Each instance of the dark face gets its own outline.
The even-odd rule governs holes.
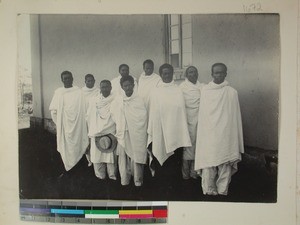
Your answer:
[[[130,81],[126,81],[122,83],[122,88],[124,91],[127,97],[130,97],[133,93],[134,87],[134,83],[131,83]]]
[[[129,75],[129,68],[126,66],[122,66],[119,71],[119,73],[120,73],[122,77],[128,75]]]
[[[105,82],[104,83],[100,83],[100,90],[102,94],[105,98],[109,96],[111,92],[112,88],[110,84]]]
[[[173,75],[172,71],[168,68],[164,68],[161,73],[161,77],[163,82],[165,83],[169,83],[173,81]]]
[[[213,82],[217,84],[219,84],[223,83],[227,74],[227,72],[225,67],[221,65],[218,65],[214,67],[212,71]]]
[[[95,83],[95,79],[92,77],[87,77],[85,80],[86,87],[89,88],[93,88]]]
[[[146,63],[143,69],[144,69],[145,73],[146,76],[147,74],[147,76],[152,74],[154,69],[153,65],[148,63]]]
[[[186,76],[188,80],[194,84],[196,84],[196,83],[198,79],[198,74],[197,70],[193,67],[190,67],[187,72]]]
[[[63,78],[61,78],[65,88],[71,88],[73,83],[73,78],[71,74],[63,74],[62,77]]]

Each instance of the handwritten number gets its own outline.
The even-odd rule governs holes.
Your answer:
[[[243,5],[244,12],[248,13],[255,12],[262,12],[263,10],[261,4],[262,3],[257,2],[259,3],[253,3],[249,5]]]

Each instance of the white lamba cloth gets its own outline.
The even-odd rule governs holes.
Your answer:
[[[113,152],[108,153],[102,152],[97,148],[95,141],[95,137],[102,136],[108,134],[115,134],[116,128],[114,121],[112,119],[110,111],[111,102],[113,101],[113,97],[111,95],[105,98],[102,94],[98,93],[95,97],[90,98],[89,105],[86,116],[87,123],[89,128],[88,134],[91,139],[91,147],[90,152],[91,158],[91,162],[96,163],[115,163],[114,158]]]
[[[98,93],[96,96],[92,97],[89,101],[89,105],[86,116],[87,124],[88,122],[89,131],[88,133],[89,137],[101,136],[110,133],[114,134],[115,132],[115,124],[111,117],[110,109],[111,103],[114,99],[112,95],[109,95],[109,96],[105,98],[102,94]]]
[[[185,79],[185,81],[181,83],[179,87],[182,91],[184,97],[187,116],[187,120],[189,133],[192,145],[191,147],[186,147],[184,152],[183,155],[183,159],[186,160],[194,160],[195,156],[195,149],[197,132],[198,118],[199,106],[200,102],[201,90],[205,84],[201,84],[198,80],[195,84],[191,83],[188,79]]]
[[[186,112],[184,100],[182,92],[178,86],[173,82],[169,83],[165,83],[161,82],[155,92],[152,92],[150,99],[150,105],[148,131],[148,145],[152,142],[152,152],[162,166],[168,157],[172,155],[175,150],[181,147],[187,147],[191,146],[191,143],[188,130]]]
[[[148,111],[149,107],[150,93],[157,87],[160,82],[162,82],[161,77],[158,75],[154,73],[153,73],[150,75],[145,75],[145,72],[141,74],[140,78],[139,76],[138,90],[138,94],[143,100]]]
[[[60,153],[66,170],[70,170],[74,166],[75,166],[85,152],[88,145],[88,140],[86,123],[85,118],[85,104],[84,97],[82,91],[77,87],[75,86],[70,88],[58,88],[55,92],[49,108],[51,112],[52,118],[56,125],[57,131],[57,149]]]
[[[136,163],[145,164],[147,159],[147,153],[146,149],[147,141],[147,112],[142,99],[133,92],[132,96],[128,97],[123,93],[123,94],[115,98],[111,106],[111,110],[113,118],[116,124],[116,136],[118,140],[118,144],[125,149],[126,154]]]
[[[237,168],[237,162],[241,160],[241,155],[244,151],[243,140],[242,124],[237,91],[228,85],[228,81],[225,81],[219,85],[212,82],[202,88],[201,95],[198,122],[195,162],[195,170],[197,170],[209,167],[214,167],[226,163],[231,163],[234,168]]]
[[[86,108],[88,108],[88,105],[90,98],[97,96],[100,92],[100,89],[98,87],[94,86],[93,88],[89,88],[85,86],[83,88],[82,86],[82,91],[84,95],[86,104]]]
[[[84,96],[89,98],[91,97],[95,97],[98,93],[99,95],[100,89],[98,87],[94,86],[93,88],[89,88],[85,86],[81,88],[83,89],[82,90],[84,94]]]

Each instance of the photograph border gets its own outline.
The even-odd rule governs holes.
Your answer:
[[[18,215],[18,149],[16,98],[17,51],[16,40],[16,17],[18,13],[98,14],[124,14],[124,10],[129,14],[136,13],[137,9],[141,13],[183,13],[187,11],[191,13],[245,13],[245,7],[247,13],[257,13],[258,8],[262,9],[261,13],[280,13],[281,62],[280,108],[279,113],[280,117],[279,126],[279,145],[278,202],[274,204],[221,203],[203,202],[169,202],[169,224],[197,224],[201,221],[206,224],[219,224],[221,220],[223,224],[272,224],[296,224],[296,151],[297,109],[296,105],[297,99],[297,29],[298,1],[294,0],[284,1],[259,1],[261,7],[254,7],[252,1],[203,1],[199,2],[191,1],[167,0],[163,2],[157,1],[146,2],[134,1],[101,0],[91,1],[66,1],[62,3],[54,0],[46,2],[29,0],[25,2],[13,0],[1,0],[0,5],[1,45],[2,49],[1,59],[1,68],[3,68],[2,80],[9,84],[0,91],[1,95],[4,100],[1,115],[1,133],[3,137],[0,144],[3,155],[0,164],[2,179],[10,182],[2,184],[0,195],[1,205],[1,211],[5,212],[4,216],[0,219],[2,224],[21,224]],[[181,210],[185,208],[190,210]]]

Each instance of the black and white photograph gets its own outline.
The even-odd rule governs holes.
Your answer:
[[[296,224],[298,178],[296,149],[299,144],[299,101],[297,71],[297,26],[298,0],[288,0],[285,4],[275,0],[274,4],[264,0],[255,2],[230,0],[219,3],[215,1],[167,1],[140,2],[133,0],[89,0],[85,2],[57,1],[42,2],[31,0],[27,4],[14,0],[12,4],[6,0],[0,0],[0,13],[3,79],[2,98],[2,120],[0,145],[3,156],[0,164],[3,181],[0,194],[3,216],[0,223],[19,220],[20,203],[33,200],[42,201],[93,202],[130,202],[134,203],[159,202],[168,204],[167,224],[180,224],[184,223],[225,224]]]
[[[279,14],[227,14],[109,15],[30,15],[22,14],[18,16],[20,33],[18,90],[19,134],[19,157],[20,199],[92,199],[196,201],[259,202],[276,203],[277,197],[278,132],[280,69],[280,55]],[[20,38],[27,34],[27,40]]]

